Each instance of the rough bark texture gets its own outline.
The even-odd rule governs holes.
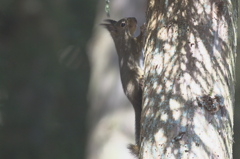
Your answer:
[[[175,158],[196,158],[200,159],[211,158],[218,158],[227,159],[232,158],[233,128],[233,116],[234,94],[236,47],[237,43],[236,38],[237,34],[236,32],[237,6],[230,1],[210,0],[198,0],[194,1],[182,0],[149,0],[147,12],[147,27],[145,51],[145,68],[144,72],[145,86],[143,93],[143,103],[140,159]]]

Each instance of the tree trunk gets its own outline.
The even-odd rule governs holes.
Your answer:
[[[233,128],[233,115],[235,76],[235,66],[237,38],[236,26],[237,16],[237,1],[203,0],[194,1],[182,0],[148,0],[147,23],[145,50],[145,65],[144,74],[145,84],[143,92],[143,103],[141,139],[140,159],[181,158],[192,158],[197,159],[218,158],[227,159],[232,158]]]

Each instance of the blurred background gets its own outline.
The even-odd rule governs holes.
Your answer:
[[[107,31],[99,25],[107,17],[104,11],[104,0],[56,0],[52,1],[46,0],[0,0],[0,7],[0,159],[124,159],[133,158],[126,148],[127,143],[134,142],[134,115],[133,110],[123,93],[119,77],[117,56],[112,39]],[[139,26],[145,21],[145,0],[112,0],[110,10],[111,18],[117,20],[123,17],[133,16],[137,18]],[[240,155],[240,121],[239,95],[240,91],[240,82],[236,83],[235,122],[234,127],[235,131],[234,158]],[[238,55],[236,70],[237,80],[240,80],[240,59]]]

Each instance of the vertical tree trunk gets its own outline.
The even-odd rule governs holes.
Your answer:
[[[188,1],[190,0],[149,0],[147,12],[147,28],[145,50],[145,67],[144,74],[145,84],[143,92],[143,104],[140,159],[178,158],[192,158],[197,159],[218,158],[227,159],[232,158],[233,126],[234,87],[235,79],[236,39],[237,34],[236,30],[237,8],[236,1],[206,0]]]

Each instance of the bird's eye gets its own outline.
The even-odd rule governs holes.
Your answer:
[[[121,24],[121,27],[125,27],[126,23],[124,20]]]

